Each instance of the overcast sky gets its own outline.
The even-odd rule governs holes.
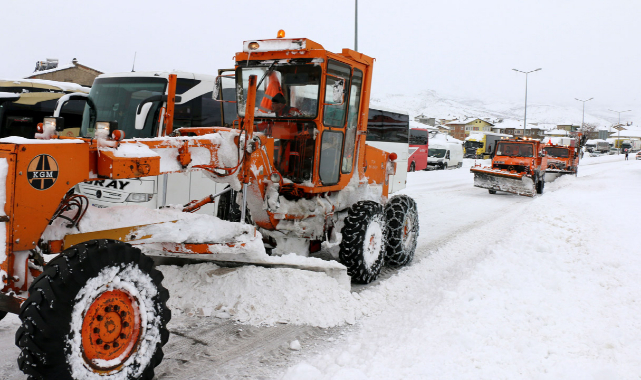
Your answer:
[[[536,103],[581,106],[574,98],[595,98],[591,106],[597,108],[632,109],[641,116],[641,98],[638,94],[641,81],[641,51],[639,47],[641,0],[395,0],[359,0],[359,51],[376,58],[373,93],[377,96],[387,93],[416,93],[428,88],[444,93],[487,99],[523,101],[525,75],[514,72],[512,68],[527,71],[542,67],[542,71],[529,75],[528,100]],[[218,1],[162,0],[149,1],[22,1],[0,0],[2,7],[0,62],[0,78],[20,78],[30,74],[37,60],[57,57],[63,65],[75,57],[82,63],[104,72],[130,71],[136,51],[136,70],[181,70],[215,74],[219,68],[233,67],[233,54],[240,50],[244,40],[275,38],[278,29],[284,29],[289,37],[307,37],[336,52],[345,47],[354,48],[354,0],[257,1],[253,0]]]

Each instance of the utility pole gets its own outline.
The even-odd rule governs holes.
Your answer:
[[[538,69],[526,72],[520,70],[514,69],[513,70],[518,72],[523,73],[526,75],[525,89],[525,104],[524,119],[523,134],[523,138],[525,138],[526,129],[527,109],[527,90],[528,74],[537,71],[541,70],[541,68],[538,68]]]

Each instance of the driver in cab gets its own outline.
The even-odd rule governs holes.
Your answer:
[[[293,117],[302,115],[302,112],[298,109],[294,107],[291,107],[286,104],[286,99],[281,93],[277,93],[272,99],[272,108],[275,113],[277,117]]]

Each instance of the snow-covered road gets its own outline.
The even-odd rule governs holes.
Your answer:
[[[421,247],[429,252],[434,236],[450,233],[454,238],[445,238],[437,250],[379,286],[361,293],[361,297],[387,304],[377,314],[361,319],[359,331],[348,338],[347,342],[290,368],[283,379],[638,379],[641,374],[641,324],[638,319],[641,308],[641,251],[637,223],[641,209],[641,162],[623,161],[622,155],[584,159],[577,178],[567,176],[547,185],[545,195],[532,199],[503,194],[491,195],[481,189],[471,188],[471,179],[462,172],[416,173],[408,183],[407,193],[417,198],[421,213]],[[468,187],[455,186],[459,181],[468,182]],[[443,193],[437,183],[450,189]]]
[[[473,187],[467,159],[463,169],[410,173],[406,193],[417,199],[421,230],[415,261],[408,268],[386,272],[382,279],[368,286],[354,286],[351,294],[321,277],[300,276],[288,270],[259,270],[248,268],[230,271],[213,268],[165,268],[166,282],[172,293],[175,316],[169,326],[173,335],[165,349],[165,360],[156,371],[160,379],[177,378],[394,379],[638,379],[641,374],[641,325],[635,317],[641,310],[641,252],[636,223],[641,209],[641,161],[623,161],[623,155],[582,159],[578,177],[565,176],[546,186],[544,195],[530,198],[501,193],[492,196],[485,190]],[[25,379],[16,366],[17,349],[13,344],[13,335],[18,326],[18,318],[10,315],[0,323],[0,379]],[[288,348],[294,340],[300,341],[300,351]],[[238,290],[258,293],[244,297],[235,294]],[[196,276],[186,284],[180,276]],[[210,299],[212,309],[203,308]],[[246,320],[244,325],[232,320]]]

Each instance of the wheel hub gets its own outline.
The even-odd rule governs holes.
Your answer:
[[[140,337],[140,318],[136,300],[126,292],[120,289],[104,292],[93,301],[83,320],[82,333],[82,342],[83,354],[88,364],[94,369],[106,371],[113,369],[124,363],[133,351]]]

